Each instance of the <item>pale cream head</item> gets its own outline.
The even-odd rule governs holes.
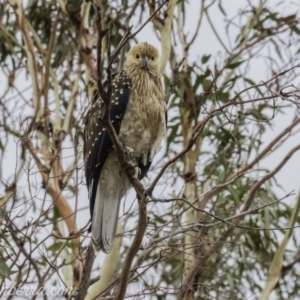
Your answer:
[[[125,64],[128,66],[132,66],[138,68],[149,70],[153,69],[158,70],[159,66],[159,53],[157,48],[145,42],[144,43],[140,43],[132,47],[129,52],[127,56]]]

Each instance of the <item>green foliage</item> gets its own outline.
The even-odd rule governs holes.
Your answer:
[[[11,277],[9,277],[17,272],[18,271],[12,271],[6,263],[1,258],[0,260],[0,277],[9,279],[10,281],[11,279]]]

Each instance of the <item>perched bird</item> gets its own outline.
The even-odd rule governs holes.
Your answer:
[[[138,178],[142,179],[149,170],[154,156],[160,146],[166,131],[166,112],[163,91],[159,69],[159,53],[155,47],[147,43],[140,43],[131,48],[126,59],[123,70],[114,77],[112,84],[112,93],[110,113],[112,124],[120,140],[126,148],[130,150],[133,163],[138,167]],[[113,245],[116,231],[120,201],[130,187],[130,182],[118,163],[118,159],[112,142],[101,119],[105,110],[105,104],[96,92],[85,119],[84,142],[84,152],[86,179],[89,196],[92,221],[91,231],[95,249],[109,253]]]

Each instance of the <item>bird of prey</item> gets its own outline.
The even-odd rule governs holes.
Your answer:
[[[138,178],[142,179],[150,168],[153,158],[160,146],[166,131],[166,119],[165,96],[162,86],[159,68],[159,53],[155,47],[147,43],[140,43],[131,48],[126,59],[123,70],[114,77],[112,83],[112,92],[110,112],[110,118],[118,137],[125,147],[130,150],[132,159],[138,171]],[[89,197],[92,222],[91,228],[94,247],[97,251],[102,250],[108,254],[113,246],[116,231],[120,201],[130,187],[130,182],[118,163],[117,155],[102,119],[106,105],[96,91],[85,120],[84,141],[84,154],[86,179]]]

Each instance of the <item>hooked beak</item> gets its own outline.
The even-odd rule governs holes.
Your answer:
[[[143,68],[147,69],[145,68],[147,68],[149,63],[149,59],[147,55],[146,57],[143,58],[142,63]]]

